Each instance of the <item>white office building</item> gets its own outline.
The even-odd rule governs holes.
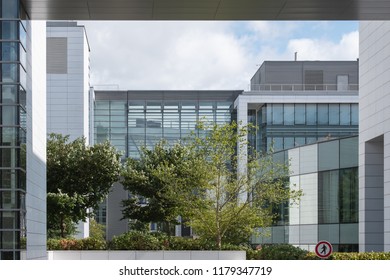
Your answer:
[[[58,133],[64,135],[68,135],[71,141],[79,137],[86,137],[87,144],[91,144],[90,131],[90,119],[89,78],[90,74],[89,55],[90,50],[87,35],[84,26],[78,25],[77,22],[59,21],[49,22],[47,24],[47,73],[46,78],[47,82],[47,134],[54,133]],[[89,222],[84,223],[82,222],[78,225],[76,237],[81,238],[89,236]]]

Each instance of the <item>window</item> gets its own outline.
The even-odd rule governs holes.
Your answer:
[[[282,125],[283,123],[283,104],[273,104],[272,107],[272,124],[275,125]]]
[[[284,104],[284,125],[293,125],[294,123],[294,104]]]
[[[301,125],[305,124],[305,104],[295,104],[295,124]]]
[[[328,104],[318,104],[318,124],[321,125],[328,125],[329,121],[329,117]]]
[[[340,108],[339,104],[329,104],[329,124],[332,125],[339,125],[340,121]]]

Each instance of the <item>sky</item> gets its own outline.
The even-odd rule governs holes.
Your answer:
[[[92,22],[78,22],[85,26],[90,46],[91,84],[98,89],[147,90],[247,90],[251,78],[264,60],[294,60],[294,53],[297,52],[298,60],[356,60],[358,56],[358,22],[354,21],[159,21],[118,21],[112,22],[106,21]]]

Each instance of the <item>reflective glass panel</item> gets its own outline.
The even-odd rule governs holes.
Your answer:
[[[319,183],[318,208],[319,222],[320,224],[337,223],[339,222],[339,202],[338,198],[339,190],[339,170],[331,171],[319,172]]]
[[[318,124],[321,125],[327,125],[329,122],[329,117],[328,104],[318,104]]]
[[[351,108],[350,104],[340,104],[340,125],[350,125],[351,121]]]
[[[272,107],[272,124],[275,125],[279,125],[283,124],[283,104],[273,104]]]
[[[295,104],[295,124],[301,125],[305,124],[305,104]]]
[[[317,123],[317,105],[315,104],[306,104],[306,121],[307,125],[316,125]]]
[[[294,104],[284,104],[284,125],[293,125],[294,123]]]
[[[332,125],[339,125],[340,121],[340,108],[339,104],[329,104],[329,124]]]

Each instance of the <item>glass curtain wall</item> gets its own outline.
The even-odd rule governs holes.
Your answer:
[[[288,103],[284,104],[264,104],[257,112],[257,123],[259,127],[256,138],[257,151],[262,152],[268,150],[272,145],[275,151],[291,148],[314,143],[320,140],[325,140],[335,138],[339,138],[358,134],[358,104],[309,104]]]
[[[18,0],[0,0],[0,115],[0,176],[1,180],[0,187],[0,260],[11,259],[20,259],[20,252],[25,243],[26,232],[25,219],[26,173],[26,84],[26,15],[23,8]]]
[[[121,101],[111,100],[95,100],[95,136],[96,142],[100,142],[108,140],[123,153],[123,158],[128,157],[139,158],[141,147],[153,148],[156,143],[163,139],[167,140],[168,144],[172,144],[179,140],[188,137],[193,131],[199,135],[205,135],[206,131],[200,131],[196,129],[196,123],[200,120],[221,124],[228,123],[232,120],[231,113],[231,109],[234,99],[230,101],[217,101],[203,100],[199,98],[194,100],[185,100],[186,96],[191,98],[191,93],[183,92],[182,100],[172,100],[167,92],[160,100],[149,100],[133,99],[130,93],[127,101]],[[168,98],[165,101],[164,96]]]

